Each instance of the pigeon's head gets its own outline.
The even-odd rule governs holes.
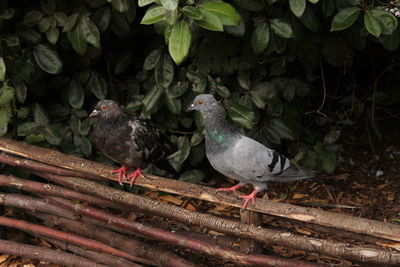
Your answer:
[[[104,99],[99,101],[92,112],[89,116],[90,117],[99,117],[100,119],[113,117],[118,115],[122,112],[118,105],[115,101],[111,100]]]
[[[191,105],[189,106],[188,111],[197,110],[201,111],[202,112],[211,112],[217,110],[219,110],[220,105],[213,95],[209,94],[201,94],[196,97]]]

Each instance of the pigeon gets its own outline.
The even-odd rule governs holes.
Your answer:
[[[239,196],[245,200],[243,209],[246,208],[250,200],[254,205],[254,199],[257,193],[264,191],[267,187],[267,182],[290,182],[303,179],[313,178],[315,175],[314,171],[304,169],[292,164],[285,156],[242,134],[238,131],[226,120],[222,107],[211,94],[202,94],[197,96],[189,107],[187,111],[198,110],[201,112],[205,126],[206,133],[205,140],[206,155],[212,167],[222,174],[240,182],[236,185],[228,188],[220,188],[216,191],[233,191],[247,184],[252,184],[254,188],[251,194]]]
[[[167,160],[173,157],[177,154],[177,147],[149,120],[131,115],[124,112],[115,101],[105,99],[98,102],[95,108],[89,117],[98,117],[99,121],[91,134],[91,138],[102,153],[110,159],[122,165],[120,168],[111,172],[118,173],[118,181],[122,186],[122,178],[126,178],[127,169],[136,168],[136,170],[127,178],[132,186],[138,176],[145,178],[140,169],[146,168],[149,163],[164,164],[163,168],[176,172]]]

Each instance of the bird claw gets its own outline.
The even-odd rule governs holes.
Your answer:
[[[121,186],[123,185],[122,180],[123,182],[123,178],[126,179],[126,173],[128,169],[125,165],[120,168],[115,170],[110,171],[113,173],[118,173],[118,181]]]
[[[247,206],[249,201],[251,200],[252,204],[254,204],[255,200],[255,198],[256,194],[260,191],[256,189],[254,189],[252,193],[248,195],[242,195],[238,197],[246,200],[245,201],[244,204],[242,208],[245,209],[246,209]]]
[[[127,179],[128,180],[130,180],[130,186],[132,186],[133,185],[135,181],[138,177],[139,175],[141,178],[145,178],[145,176],[141,173],[141,169],[139,168],[130,175],[129,176]]]
[[[219,188],[215,190],[218,192],[222,191],[231,192],[236,191],[237,189],[243,186],[243,185],[239,183],[240,184],[237,184],[233,186],[226,188]]]

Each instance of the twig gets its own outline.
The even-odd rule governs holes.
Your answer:
[[[66,266],[91,267],[107,267],[108,265],[99,264],[86,258],[69,253],[31,245],[23,244],[11,241],[5,240],[0,240],[0,252],[21,257],[35,259],[42,261],[51,262],[56,264],[60,264]]]
[[[36,236],[54,245],[55,245],[63,250],[67,250],[87,258],[115,267],[139,267],[143,265],[141,265],[134,263],[123,258],[117,257],[107,254],[88,250],[68,243],[51,238],[38,235]]]
[[[213,244],[191,238],[186,236],[173,233],[160,229],[148,226],[140,223],[127,220],[121,217],[106,213],[94,208],[81,206],[83,205],[74,204],[66,200],[54,197],[45,197],[51,201],[69,209],[76,211],[86,216],[129,230],[143,234],[155,239],[165,241],[183,247],[192,249],[210,255],[219,256],[226,260],[235,262],[237,264],[257,266],[296,266],[294,261],[261,255],[247,255],[243,253],[220,247]],[[297,263],[306,266],[315,266],[314,264],[304,263]]]
[[[120,256],[133,261],[137,261],[138,258],[130,254],[113,248],[100,242],[93,240],[88,239],[69,233],[64,232],[43,226],[11,218],[0,216],[0,225],[16,228],[29,233],[38,234],[57,239],[62,240],[78,245],[87,247],[93,250],[102,252],[118,256]]]
[[[296,206],[281,202],[276,202],[257,198],[254,205],[250,203],[246,209],[250,210],[305,222],[318,224],[339,229],[370,235],[395,241],[400,241],[400,226],[393,224],[380,222],[373,220],[361,218],[357,218],[349,215],[324,211],[319,209],[315,209]],[[72,156],[63,154],[57,151],[32,146],[19,142],[4,138],[0,138],[0,151],[5,151],[12,154],[26,157],[53,165],[85,173],[89,173],[93,175],[97,175],[110,180],[117,180],[117,176],[111,174],[112,167]],[[234,194],[216,193],[215,189],[209,187],[192,184],[188,184],[180,181],[147,174],[145,179],[138,178],[135,184],[148,188],[186,196],[240,208],[243,204],[241,199],[237,198]]]
[[[321,75],[322,84],[323,92],[323,97],[322,102],[320,106],[317,110],[307,112],[304,114],[316,113],[325,117],[327,117],[327,115],[321,112],[321,111],[324,106],[327,95],[327,91],[326,89],[325,78],[323,68],[321,60],[320,59],[319,63]]]
[[[55,225],[57,225],[67,229],[72,232],[97,240],[104,243],[110,243],[113,247],[117,247],[129,253],[132,253],[137,256],[151,259],[150,263],[157,266],[183,267],[188,266],[188,267],[195,265],[179,257],[168,251],[163,250],[154,246],[121,235],[106,229],[95,226],[82,223],[52,215],[41,213],[29,213],[32,215]]]

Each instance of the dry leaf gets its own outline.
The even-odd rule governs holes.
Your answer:
[[[308,194],[295,193],[292,197],[294,199],[298,199],[306,197],[308,197]]]
[[[192,211],[196,211],[197,210],[196,207],[189,203],[188,203],[185,208],[188,210]]]
[[[171,203],[178,205],[181,205],[183,201],[180,199],[171,195],[162,195],[164,196],[159,196],[159,200],[166,202]]]

